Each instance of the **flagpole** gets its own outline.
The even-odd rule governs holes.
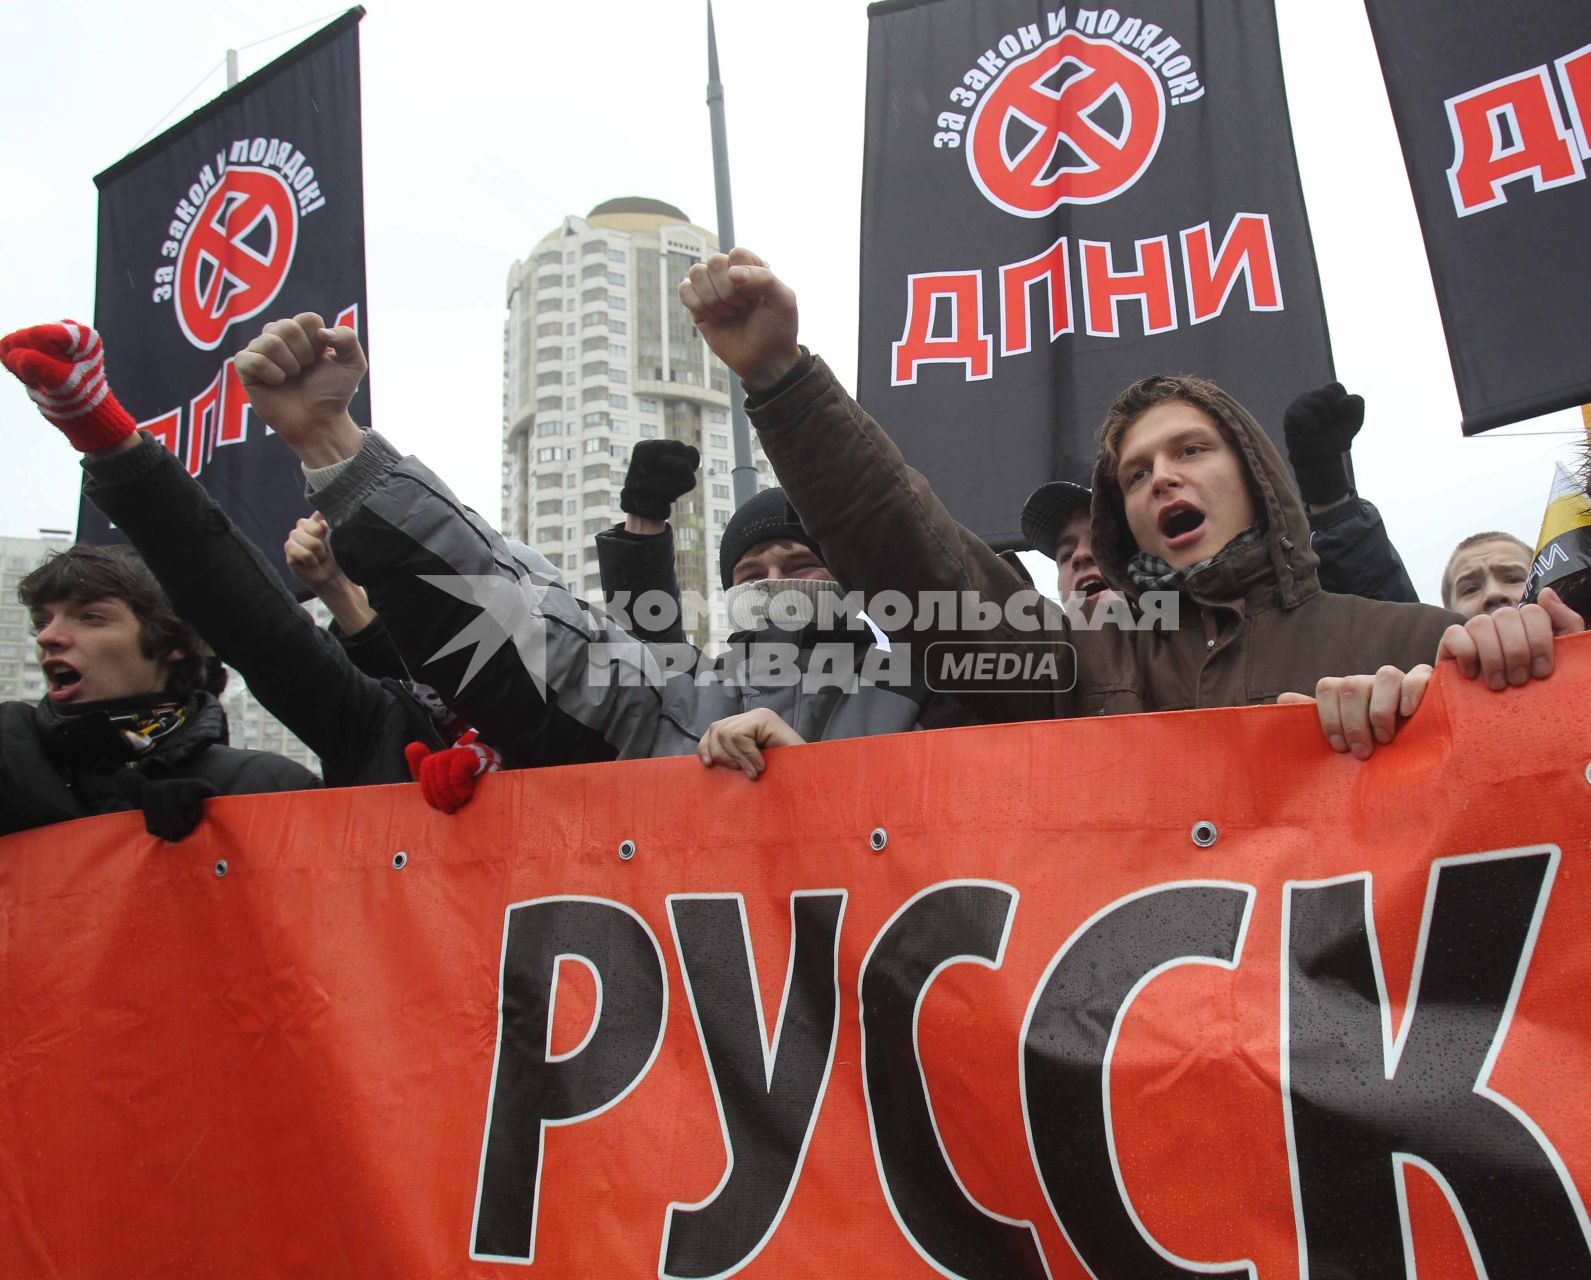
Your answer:
[[[726,252],[735,245],[723,92],[719,70],[711,0],[707,2],[708,81],[706,95],[710,118],[718,231],[720,249]],[[735,464],[732,473],[734,499],[737,507],[749,500],[757,491],[757,472],[752,457],[749,421],[744,408],[745,392],[738,377],[731,369],[728,373],[730,389],[732,430]]]

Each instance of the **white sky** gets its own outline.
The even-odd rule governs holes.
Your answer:
[[[567,212],[583,213],[610,196],[641,194],[668,200],[708,227],[715,223],[705,85],[703,0],[536,1],[458,6],[370,0],[362,34],[367,243],[374,408],[378,425],[402,446],[428,458],[469,503],[495,521],[499,515],[503,293],[508,268]],[[1534,543],[1556,458],[1569,458],[1581,421],[1572,410],[1465,441],[1417,222],[1363,8],[1355,3],[1277,0],[1292,119],[1340,380],[1368,399],[1368,420],[1354,451],[1360,490],[1379,505],[1424,598],[1434,599],[1445,556],[1465,533],[1498,526]],[[223,52],[239,47],[245,76],[310,32],[271,36],[331,14],[320,0],[119,1],[115,5],[9,5],[0,115],[7,123],[0,172],[0,332],[57,317],[92,318],[96,196],[91,177],[137,145],[210,67],[210,75],[164,128],[224,89]],[[800,294],[804,339],[854,384],[859,209],[867,26],[864,0],[720,0],[715,9],[726,94],[738,238],[765,255]],[[0,440],[14,483],[0,535],[75,526],[79,474],[74,455],[17,388],[0,385]]]

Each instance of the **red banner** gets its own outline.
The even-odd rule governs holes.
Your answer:
[[[195,837],[171,847],[144,835],[136,815],[88,820],[0,841],[0,1272],[9,1277],[492,1276],[517,1263],[549,1276],[1349,1276],[1496,1277],[1591,1275],[1584,1188],[1591,1187],[1591,734],[1591,639],[1561,641],[1554,677],[1501,695],[1443,672],[1416,718],[1367,764],[1328,751],[1309,708],[1256,708],[968,729],[777,750],[761,782],[682,759],[494,775],[457,817],[427,811],[409,786],[216,801]]]

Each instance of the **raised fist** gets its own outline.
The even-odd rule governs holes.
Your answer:
[[[648,439],[634,445],[619,503],[620,509],[625,513],[661,521],[668,520],[674,501],[694,488],[701,456],[696,448],[682,441],[666,439]]]
[[[1349,486],[1344,458],[1363,423],[1365,407],[1363,397],[1348,394],[1340,383],[1333,382],[1296,398],[1285,412],[1283,423],[1287,449],[1304,501],[1315,506],[1329,505],[1348,494]]]
[[[800,359],[796,294],[770,271],[764,261],[748,249],[736,247],[727,254],[716,254],[690,268],[687,279],[679,285],[679,296],[711,350],[738,375],[749,392],[774,386]]]
[[[346,410],[367,369],[365,356],[353,328],[328,329],[317,313],[302,313],[289,320],[272,321],[236,358],[236,371],[255,411],[309,466],[327,465],[357,451],[360,434]],[[328,445],[339,439],[345,448],[328,450]]]

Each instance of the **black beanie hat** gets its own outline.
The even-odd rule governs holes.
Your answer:
[[[734,512],[724,530],[720,547],[720,570],[722,586],[727,590],[731,586],[734,567],[745,554],[760,544],[782,540],[794,542],[808,547],[822,559],[822,553],[817,543],[804,529],[781,488],[771,488],[757,493]]]

